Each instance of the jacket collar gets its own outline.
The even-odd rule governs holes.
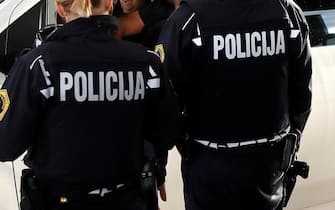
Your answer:
[[[49,37],[47,41],[61,40],[72,37],[84,36],[87,37],[94,37],[98,35],[101,39],[101,32],[106,35],[106,38],[112,38],[115,34],[117,30],[118,26],[118,22],[116,18],[111,16],[105,15],[99,16],[92,16],[88,18],[79,18],[70,22],[65,24],[64,26],[60,28],[53,34]]]

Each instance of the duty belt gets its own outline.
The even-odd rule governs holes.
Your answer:
[[[49,197],[52,201],[53,202],[61,203],[62,204],[66,204],[70,202],[74,202],[82,200],[91,199],[100,199],[107,198],[114,195],[114,193],[116,193],[120,191],[126,191],[131,189],[136,185],[132,183],[122,184],[118,184],[110,186],[93,188],[89,187],[84,187],[81,189],[77,186],[73,187],[69,187],[65,185],[61,184],[45,184],[44,182],[43,192],[45,192],[47,197]]]
[[[73,201],[79,201],[82,199],[89,199],[91,195],[92,196],[98,196],[96,197],[103,199],[101,198],[107,197],[111,195],[115,192],[122,189],[127,187],[127,185],[123,184],[118,184],[113,187],[103,188],[98,188],[86,193],[85,192],[73,193],[65,193],[65,195],[60,196],[58,201],[61,204],[66,204]]]
[[[260,144],[273,143],[278,142],[284,138],[286,136],[287,136],[290,130],[290,126],[289,125],[286,129],[277,134],[276,134],[271,138],[264,138],[251,140],[245,141],[241,141],[222,143],[217,143],[217,141],[210,140],[206,139],[207,140],[201,139],[194,139],[194,141],[200,144],[209,148],[220,150],[218,149],[230,149]]]
[[[126,186],[125,184],[119,184],[117,185],[112,188],[99,188],[92,191],[87,194],[90,195],[99,195],[100,197],[104,197],[104,195],[111,193],[114,191]]]

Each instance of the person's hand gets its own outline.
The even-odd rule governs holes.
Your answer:
[[[162,201],[167,201],[166,185],[166,184],[165,183],[161,184],[158,188],[158,189],[160,193],[160,197]]]

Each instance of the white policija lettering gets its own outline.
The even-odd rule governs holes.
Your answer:
[[[255,57],[264,56],[262,57],[277,55],[285,53],[285,39],[283,30],[273,31],[267,31],[247,33],[243,34],[239,33],[233,34],[228,34],[224,36],[220,35],[213,35],[213,59],[218,60],[222,55],[228,59],[234,59]]]
[[[142,72],[138,71],[137,72],[131,71],[125,72],[121,71],[117,72],[113,71],[103,72],[88,72],[78,71],[73,75],[68,72],[60,72],[60,101],[67,101],[70,94],[70,92],[74,94],[69,97],[73,97],[77,102],[92,101],[115,101],[117,100],[122,101],[124,100],[129,101],[136,100],[140,100],[144,99],[145,93],[145,87],[144,78]],[[95,86],[95,82],[100,83]]]

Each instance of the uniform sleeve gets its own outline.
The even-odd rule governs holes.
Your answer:
[[[290,122],[293,129],[298,129],[299,132],[302,132],[304,128],[308,118],[311,111],[312,87],[311,81],[312,71],[311,49],[309,39],[309,31],[307,23],[301,10],[296,8],[294,16],[295,17],[292,21],[292,31],[298,30],[300,34],[296,37],[291,37],[293,43],[290,48],[298,49],[298,52],[293,53],[290,58],[290,62],[289,67],[290,71],[289,76],[289,108]],[[291,32],[291,36],[295,33]]]
[[[1,98],[2,104],[0,122],[0,161],[10,161],[14,160],[18,157],[31,145],[36,127],[36,120],[37,116],[35,103],[34,99],[33,90],[31,83],[32,78],[31,71],[27,63],[23,59],[19,59],[13,66],[1,90]]]
[[[192,70],[190,65],[192,62],[192,39],[196,37],[195,33],[196,33],[194,13],[190,9],[186,4],[183,4],[174,12],[168,20],[163,27],[161,32],[156,46],[155,51],[160,55],[164,70],[168,72],[172,80],[175,89],[182,101],[183,96],[183,91],[187,89],[187,85],[189,84],[189,75]]]
[[[178,138],[180,138],[182,127],[181,120],[181,116],[180,109],[176,94],[173,90],[170,82],[167,73],[163,71],[161,64],[158,57],[153,56],[153,61],[149,68],[149,78],[147,84],[147,96],[146,103],[147,107],[146,112],[146,137],[154,146],[157,152],[158,156],[166,154],[166,151],[174,146]]]

